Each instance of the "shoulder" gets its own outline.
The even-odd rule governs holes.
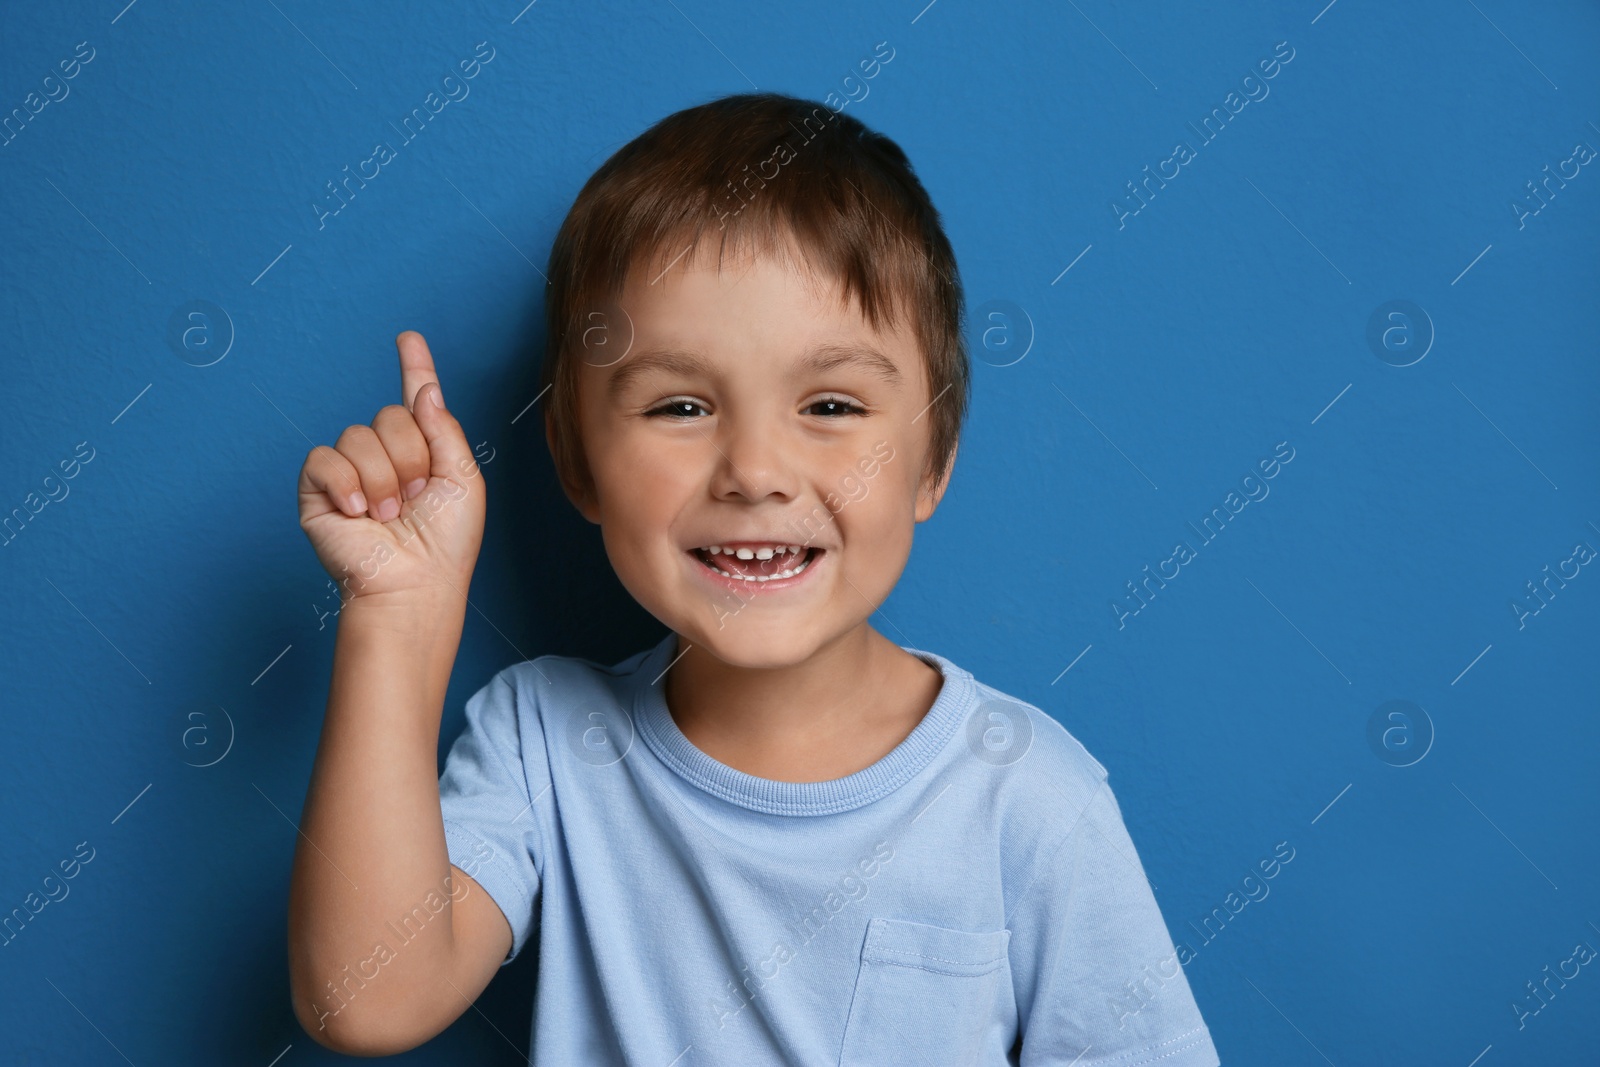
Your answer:
[[[465,702],[463,727],[451,743],[441,781],[454,787],[456,777],[478,773],[502,780],[519,772],[532,797],[554,784],[554,765],[576,758],[586,763],[614,762],[617,751],[626,752],[633,739],[633,708],[638,687],[650,680],[641,676],[641,665],[647,667],[648,650],[609,665],[578,656],[546,655],[514,663],[499,670]]]
[[[998,856],[1007,903],[1006,915],[1017,923],[1042,922],[1059,906],[1076,872],[1114,856],[1120,877],[1131,851],[1106,768],[1066,726],[1037,705],[972,678],[968,709],[953,747],[960,775],[989,808],[982,822],[999,845]],[[1019,909],[1025,902],[1028,918]]]
[[[483,859],[479,844],[486,836],[493,849],[517,859],[522,881],[500,883],[507,900],[524,896],[523,881],[536,886],[543,872],[545,843],[558,841],[560,818],[556,798],[560,792],[560,766],[576,759],[591,764],[610,764],[625,754],[632,738],[631,707],[640,667],[648,653],[640,653],[609,666],[582,657],[546,655],[502,667],[465,702],[463,728],[450,744],[439,779],[439,798],[454,857],[462,858],[464,849]],[[527,937],[526,928],[518,925],[515,949]],[[465,873],[476,876],[476,864],[458,864]],[[537,869],[519,867],[529,856]],[[501,863],[501,873],[511,878],[514,873]],[[533,818],[518,822],[530,810]]]
[[[653,651],[647,649],[629,656],[614,664],[605,664],[581,656],[545,655],[513,663],[497,672],[492,681],[529,689],[538,688],[559,690],[590,687],[610,682],[628,684],[645,658]]]
[[[980,679],[942,654],[922,651],[957,686],[965,705],[963,728],[965,745],[981,762],[1031,771],[1095,790],[1108,779],[1108,771],[1063,724],[1040,707]]]
[[[976,758],[970,764],[990,782],[996,802],[1009,817],[1033,824],[1047,837],[1069,829],[1108,785],[1108,771],[1064,724],[1035,704],[973,677],[970,673],[944,659],[969,685],[965,714],[954,739],[958,759]]]
[[[1017,720],[1018,729],[1028,731],[1027,750],[1018,754],[1017,765],[1037,774],[1047,775],[1054,781],[1094,791],[1108,780],[1108,771],[1062,722],[1036,705],[974,679],[974,702],[978,716],[992,720],[995,715],[1009,716]],[[1020,725],[1025,718],[1027,727]]]
[[[1108,778],[1108,771],[1060,721],[1036,705],[973,678],[974,704],[987,712],[1027,716],[1032,733],[1030,750],[1024,755],[1033,756],[1036,748],[1039,761],[1048,761],[1053,768],[1087,779],[1093,779],[1096,784]]]
[[[607,717],[631,718],[634,693],[639,684],[638,671],[652,650],[646,649],[609,665],[581,656],[545,655],[511,664],[497,672],[472,700],[485,700],[514,709],[519,728],[525,736],[534,731],[552,732],[568,722],[580,722],[598,712]]]

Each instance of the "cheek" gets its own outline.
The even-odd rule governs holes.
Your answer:
[[[625,586],[635,593],[659,579],[663,566],[674,567],[675,531],[680,519],[704,486],[696,471],[701,461],[691,443],[679,449],[659,440],[634,439],[616,439],[592,453],[591,466],[600,503],[602,534],[611,563]]]
[[[603,431],[585,437],[585,453],[599,493],[608,513],[618,515],[647,514],[675,496],[681,496],[699,466],[697,442],[669,439],[639,430],[625,422],[604,426]]]
[[[663,610],[670,612],[674,598],[671,593],[682,574],[674,569],[678,561],[668,557],[660,529],[646,517],[635,514],[617,515],[608,512],[602,518],[601,531],[607,559],[616,578],[628,595],[648,612],[661,618]]]
[[[608,528],[607,539],[609,545],[614,535],[619,547],[637,553],[654,539],[658,540],[671,524],[674,514],[682,509],[687,493],[683,470],[664,461],[662,456],[645,454],[630,456],[625,453],[615,457],[623,462],[607,465],[594,473],[602,507],[602,520]]]
[[[842,490],[841,497],[850,501],[836,514],[851,556],[881,561],[909,555],[914,521],[914,506],[911,489],[895,463],[880,466],[875,477],[867,478],[854,471],[847,478],[849,497]]]

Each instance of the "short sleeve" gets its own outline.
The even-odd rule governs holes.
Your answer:
[[[1104,781],[1012,912],[1013,965],[1021,1032],[1021,1067],[1145,1067],[1217,1067],[1220,1061],[1190,989],[1183,968],[1108,783]]]
[[[438,785],[449,861],[477,882],[504,913],[513,932],[513,942],[502,967],[517,956],[534,929],[544,851],[535,800],[548,801],[548,772],[535,716],[522,714],[514,675],[511,668],[501,672],[466,702],[464,728],[452,744]],[[541,785],[530,789],[530,780],[538,780]],[[530,766],[538,770],[530,779]]]

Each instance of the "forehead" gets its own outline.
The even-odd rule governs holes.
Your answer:
[[[620,400],[633,386],[652,381],[659,375],[712,378],[757,369],[771,381],[806,378],[835,371],[859,372],[891,390],[918,394],[925,380],[922,349],[906,318],[872,324],[854,293],[848,295],[841,281],[816,267],[791,237],[766,248],[711,232],[696,243],[686,236],[665,241],[653,253],[636,257],[614,307],[592,321],[606,324],[607,330],[589,331],[583,347],[584,377],[601,387],[590,395]],[[626,337],[610,329],[612,323],[622,324]]]
[[[856,294],[847,294],[841,280],[816,265],[791,235],[774,236],[765,246],[712,231],[696,241],[688,235],[666,239],[651,255],[636,257],[618,298],[633,323],[637,335],[671,343],[715,346],[718,342],[795,350],[818,338],[873,340],[881,348],[916,347],[905,320],[886,315],[877,327],[869,321]]]

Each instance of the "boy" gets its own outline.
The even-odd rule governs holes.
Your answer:
[[[947,485],[968,393],[960,281],[937,213],[898,146],[828,107],[774,94],[741,94],[671,115],[618,151],[584,186],[553,244],[547,294],[546,437],[568,498],[599,531],[625,588],[672,632],[655,647],[612,665],[552,655],[506,667],[466,703],[466,724],[435,781],[438,728],[484,519],[484,486],[461,428],[443,405],[429,349],[413,331],[398,337],[404,400],[308,456],[300,480],[301,526],[350,599],[340,612],[330,698],[294,864],[289,923],[292,1000],[303,1026],[327,1047],[367,1056],[408,1050],[445,1029],[539,930],[532,1061],[540,1065],[1001,1064],[1215,1067],[1219,1063],[1101,766],[1052,718],[983,684],[944,656],[895,644],[868,625],[907,561],[915,525],[931,517]]]

